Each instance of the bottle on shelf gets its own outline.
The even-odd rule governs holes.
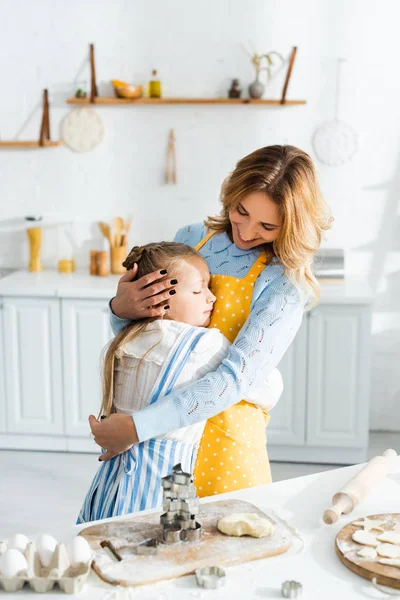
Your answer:
[[[153,69],[152,74],[153,78],[150,80],[149,85],[149,97],[152,98],[161,98],[162,95],[161,90],[161,83],[157,77],[157,70]]]

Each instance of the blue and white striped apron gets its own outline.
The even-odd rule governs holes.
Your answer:
[[[162,506],[162,490],[161,479],[172,472],[172,467],[179,462],[185,472],[193,472],[198,444],[185,443],[168,439],[153,438],[133,446],[132,448],[108,461],[102,463],[94,478],[77,520],[78,524]],[[150,394],[150,405],[161,397],[170,393],[196,345],[205,332],[191,327],[181,333],[173,347]]]

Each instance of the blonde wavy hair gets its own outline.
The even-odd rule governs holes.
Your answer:
[[[195,258],[203,258],[195,249],[185,244],[172,242],[161,242],[159,243],[152,243],[142,246],[134,246],[123,263],[125,269],[130,270],[137,264],[138,270],[135,280],[159,269],[168,269],[168,275],[159,281],[169,278],[173,278],[177,271],[177,267],[184,261],[189,261]],[[114,388],[114,376],[115,360],[123,361],[122,357],[116,359],[116,354],[120,348],[144,332],[148,324],[162,317],[151,317],[132,322],[119,332],[116,336],[107,346],[105,350],[103,365],[102,390],[102,403],[99,415],[108,417],[111,413],[113,408]]]
[[[234,208],[252,192],[264,192],[278,206],[283,222],[277,238],[274,242],[264,244],[264,248],[269,258],[275,256],[283,266],[285,274],[292,283],[303,290],[310,299],[309,308],[318,303],[320,292],[319,284],[312,271],[313,258],[321,243],[323,232],[329,229],[333,220],[328,207],[323,200],[319,187],[314,165],[309,155],[303,151],[293,146],[274,145],[261,148],[241,159],[237,164],[233,172],[227,177],[222,186],[220,199],[223,206],[220,216],[210,217],[205,221],[207,227],[218,232],[227,232],[232,240],[232,228],[228,212]]]

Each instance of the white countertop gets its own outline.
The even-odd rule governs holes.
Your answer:
[[[118,282],[120,275],[110,275],[106,277],[90,276],[87,271],[78,271],[72,274],[61,274],[54,270],[46,270],[40,273],[30,273],[24,270],[20,270],[0,279],[0,296],[48,297],[109,299],[115,295]],[[321,283],[321,304],[371,304],[373,299],[371,290],[365,281],[350,280],[343,283]]]
[[[110,275],[106,277],[92,276],[86,271],[77,271],[71,274],[66,274],[60,273],[56,270],[46,270],[40,273],[31,273],[24,270],[20,270],[0,279],[0,296],[49,297],[72,298],[104,299],[107,300],[115,295],[120,275]]]
[[[337,524],[329,526],[324,524],[321,518],[324,510],[329,507],[332,496],[352,477],[360,470],[361,465],[354,466],[284,481],[274,484],[222,495],[218,499],[238,498],[251,502],[267,513],[275,511],[300,533],[304,542],[304,549],[298,540],[287,554],[227,568],[226,585],[218,590],[203,590],[197,588],[194,576],[189,576],[168,582],[161,582],[150,586],[131,588],[132,594],[122,591],[121,600],[135,598],[142,600],[191,600],[197,598],[205,600],[224,599],[281,598],[280,585],[286,580],[295,580],[303,583],[303,600],[354,600],[358,598],[385,598],[383,594],[373,589],[370,582],[354,574],[341,563],[335,554],[334,545],[335,536],[346,523],[371,514],[399,512],[400,500],[400,457],[398,457],[392,473],[349,515],[343,515]],[[118,596],[112,594],[120,589],[102,583],[93,572],[80,596],[91,599],[118,600]],[[85,527],[65,527],[65,540],[69,539],[72,532]],[[27,588],[13,595],[13,599],[34,593]],[[60,600],[59,592],[50,592],[46,594],[47,600]]]

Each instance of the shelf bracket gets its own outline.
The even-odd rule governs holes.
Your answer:
[[[90,66],[91,76],[90,104],[91,103],[95,103],[95,99],[98,95],[98,90],[96,82],[95,60],[94,53],[94,44],[90,44],[89,47]]]
[[[48,90],[44,88],[43,93],[43,109],[41,125],[39,139],[39,146],[44,146],[46,140],[50,140],[50,130],[49,109]]]
[[[287,72],[280,102],[281,106],[282,105],[286,103],[286,96],[290,79],[292,72],[294,63],[296,56],[297,51],[297,47],[293,47],[292,50],[289,61],[288,69]]]

